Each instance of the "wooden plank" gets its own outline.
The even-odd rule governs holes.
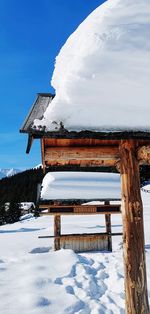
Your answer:
[[[54,218],[54,248],[55,250],[59,250],[60,248],[60,243],[61,227],[61,216],[59,215],[55,215]]]
[[[119,151],[118,147],[112,146],[108,146],[92,147],[86,146],[88,147],[49,147],[45,148],[45,160],[59,160],[57,159],[66,160],[73,160],[71,159],[80,160],[87,160],[112,159],[116,159],[116,161],[119,157]]]
[[[88,210],[93,210],[94,208],[94,212],[97,208],[100,212],[101,208],[103,210],[107,209],[106,210],[110,209],[108,210],[113,211],[120,211],[120,209],[121,205],[119,204],[99,204],[95,205],[49,205],[47,206],[51,209],[57,209],[55,208],[59,209],[57,210],[65,208],[67,209],[71,208],[72,210],[72,208],[77,210],[78,211],[84,209],[85,211]]]
[[[121,206],[117,204],[118,205],[83,205],[77,206],[79,205],[71,206],[64,206],[52,205],[54,206],[48,205],[47,207],[49,212],[45,213],[46,212],[42,213],[42,212],[39,214],[64,214],[73,214],[77,215],[92,214],[116,214],[120,213],[120,210]]]
[[[93,146],[118,146],[119,148],[119,141],[117,140],[103,140],[97,139],[87,138],[81,139],[83,138],[77,139],[72,139],[64,138],[66,139],[60,138],[62,139],[52,138],[45,138],[45,146],[48,147],[82,147],[88,146],[92,147]]]
[[[89,235],[87,237],[83,237],[81,234],[80,236],[72,237],[64,237],[66,236],[61,237],[60,242],[60,246],[65,249],[65,248],[74,250],[75,252],[92,251],[97,251],[108,250],[108,243],[107,238],[104,234],[102,237],[97,236],[93,236]]]
[[[112,212],[110,213],[110,211],[103,211],[105,212],[102,212],[98,213],[100,212],[92,213],[61,213],[59,212],[60,214],[64,216],[69,215],[92,215],[105,214],[121,214],[121,212]],[[52,216],[56,214],[57,213],[53,213],[49,212],[51,213],[47,212],[40,212],[40,216]]]
[[[78,165],[72,165],[66,164],[68,165],[56,165],[48,166],[47,169],[48,173],[50,171],[52,172],[57,171],[55,172],[62,171],[69,171],[67,172],[71,171],[86,172],[108,172],[108,167],[105,167],[101,168],[98,166],[90,166],[92,167],[88,166],[89,167],[80,166],[80,164]],[[114,167],[111,167],[110,171],[115,172],[116,172],[116,166],[112,166]]]
[[[69,237],[67,238],[72,237],[70,238],[74,237],[77,238],[79,235],[79,237],[81,236],[85,237],[92,236],[97,236],[101,238],[101,237],[105,236],[109,237],[116,236],[122,236],[122,233],[121,232],[115,233],[111,233],[107,234],[106,232],[104,233],[90,233],[86,234],[88,233],[76,234],[61,234],[58,236],[49,236],[51,235],[45,236],[38,236],[38,238],[60,238],[67,237],[65,238]]]
[[[122,212],[123,222],[123,231],[124,237],[123,243],[124,253],[125,275],[126,304],[126,313],[142,314],[149,314],[149,309],[147,287],[146,269],[145,262],[144,236],[143,215],[143,209],[141,197],[140,192],[140,186],[139,163],[137,157],[137,151],[136,142],[129,140],[131,141],[121,141],[120,149],[121,165],[120,171],[121,171],[122,198],[123,202]]]
[[[73,167],[84,167],[88,168],[97,167],[116,167],[116,164],[117,160],[115,159],[90,159],[86,160],[78,159],[60,159],[62,158],[54,159],[50,159],[50,158],[46,160],[45,159],[45,163],[46,167],[54,167],[59,166],[64,167],[68,166]],[[92,169],[91,170],[92,172]]]
[[[53,166],[57,165],[61,166],[68,165],[79,165],[84,167],[107,166],[114,166],[116,163],[119,157],[119,151],[117,146],[99,146],[97,147],[84,146],[80,147],[45,147],[45,157],[44,155],[46,165],[49,166]]]

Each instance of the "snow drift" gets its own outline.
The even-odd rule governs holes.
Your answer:
[[[46,200],[61,199],[103,199],[101,200],[108,199],[121,199],[120,184],[120,175],[115,173],[109,173],[75,172],[50,172],[45,175],[42,183],[41,198]]]

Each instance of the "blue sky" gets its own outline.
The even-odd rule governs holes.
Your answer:
[[[0,121],[0,141],[1,145],[0,154],[0,168],[29,168],[33,167],[41,162],[39,141],[34,142],[30,154],[26,155],[27,136],[18,132],[38,92],[54,92],[51,87],[50,83],[54,67],[55,58],[68,37],[89,14],[104,1],[100,0],[6,0],[0,0],[0,103],[1,110]]]

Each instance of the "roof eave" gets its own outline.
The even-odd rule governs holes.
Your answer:
[[[33,129],[33,128],[27,131],[21,130],[19,131],[22,133],[26,133],[33,137],[34,138],[45,138],[68,139],[82,139],[86,138],[97,139],[105,139],[110,140],[114,139],[118,140],[125,139],[137,139],[150,140],[150,132],[148,131],[120,131],[100,132],[87,130],[79,131],[80,132],[74,131],[69,131],[64,129],[59,131],[49,131]]]

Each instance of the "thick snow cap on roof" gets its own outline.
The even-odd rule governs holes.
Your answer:
[[[42,183],[41,198],[43,200],[48,200],[69,199],[121,199],[120,184],[120,175],[115,173],[105,173],[83,172],[51,172],[46,174],[44,178]]]
[[[68,131],[93,130],[97,131],[138,130],[150,130],[150,122],[149,118],[150,112],[150,8],[150,0],[108,0],[89,15],[73,34],[69,37],[56,59],[55,68],[52,79],[52,85],[56,91],[56,95],[52,102],[47,109],[42,121],[35,120],[35,126],[41,125],[46,126],[47,130],[51,131],[59,130],[61,123]]]

